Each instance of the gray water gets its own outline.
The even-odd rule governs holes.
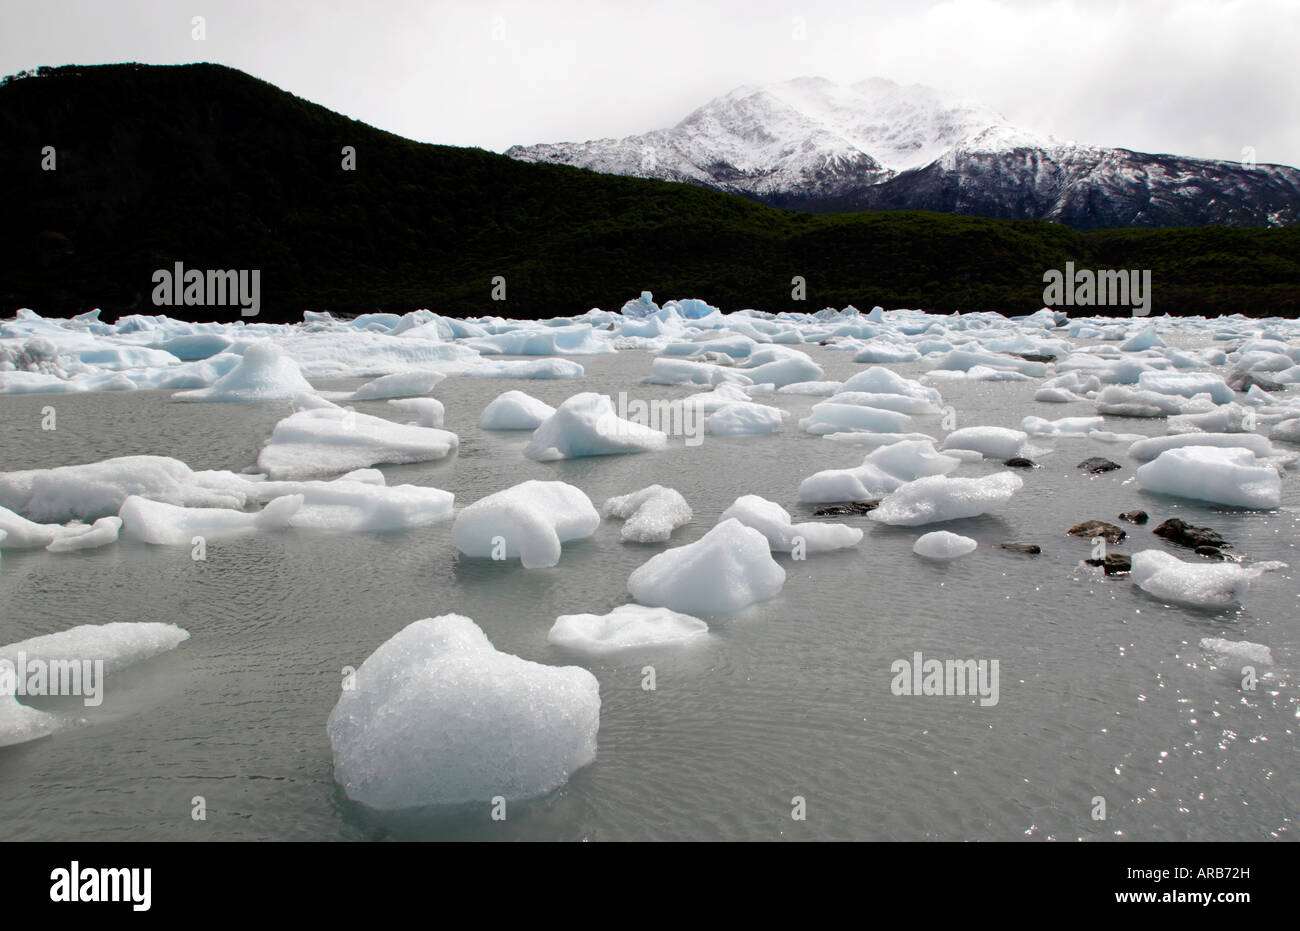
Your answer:
[[[819,399],[775,395],[757,398],[792,412],[776,437],[714,438],[653,453],[536,464],[520,454],[528,434],[487,433],[476,426],[481,409],[501,391],[518,387],[555,405],[578,390],[680,399],[691,390],[636,384],[651,366],[645,352],[580,358],[588,373],[580,382],[450,378],[435,390],[462,445],[447,461],[383,469],[390,484],[410,482],[453,490],[460,506],[528,478],[567,480],[599,502],[656,482],[679,489],[696,514],[666,545],[623,544],[618,521],[605,521],[591,539],[565,545],[561,564],[548,571],[461,557],[449,543],[450,521],[404,532],[332,535],[294,530],[209,543],[207,562],[193,562],[188,548],[128,543],[72,555],[7,550],[0,566],[0,643],[111,620],[176,622],[193,635],[177,649],[112,677],[103,707],[84,709],[76,698],[30,703],[87,718],[85,725],[0,751],[0,820],[8,840],[485,839],[1236,840],[1293,839],[1300,796],[1296,735],[1300,713],[1292,672],[1300,647],[1295,569],[1258,578],[1239,609],[1201,610],[1162,604],[1122,577],[1102,578],[1078,565],[1091,546],[1064,533],[1072,524],[1141,506],[1153,517],[1117,549],[1169,548],[1149,530],[1170,515],[1216,528],[1249,558],[1297,563],[1297,480],[1289,473],[1278,512],[1236,511],[1137,491],[1123,446],[1084,440],[1035,441],[1043,468],[1022,474],[1026,487],[992,515],[918,529],[889,528],[860,517],[843,519],[867,531],[857,548],[783,563],[788,581],[777,599],[713,621],[701,645],[595,661],[546,643],[557,614],[606,611],[628,600],[626,577],[654,553],[700,538],[740,493],[765,495],[805,520],[812,511],[795,500],[799,480],[820,469],[856,465],[866,452],[798,432],[796,421]],[[339,693],[343,666],[354,666],[412,620],[455,611],[473,617],[499,649],[546,664],[583,664],[599,678],[602,701],[597,760],[547,797],[510,803],[506,821],[492,821],[487,804],[378,814],[349,801],[334,784],[325,721]],[[245,469],[288,405],[172,403],[168,391],[0,397],[0,469],[44,468],[130,454],[172,455],[197,468]],[[998,659],[1000,702],[983,708],[974,697],[895,697],[890,664],[918,652],[940,659]],[[1034,383],[939,383],[961,426],[1093,414],[1092,404],[1034,404]],[[1238,669],[1213,669],[1197,645],[1206,635],[1268,643],[1278,664],[1257,691],[1242,691]],[[919,533],[940,527],[977,538],[979,550],[947,565],[918,558],[910,549]],[[804,346],[835,380],[863,369],[843,353]],[[1074,466],[1092,454],[1123,462],[1123,470],[1090,478]],[[1165,422],[1107,418],[1110,431],[1162,434]],[[1019,556],[991,547],[1006,540],[1040,543],[1042,556]],[[58,430],[40,430],[43,406],[56,406]],[[986,475],[1000,464],[963,465],[959,475]],[[791,819],[793,797],[806,799],[807,820]],[[642,667],[654,665],[657,689],[642,689]],[[357,409],[402,419],[381,401]],[[194,797],[206,800],[206,821],[191,818]],[[1106,820],[1093,820],[1094,796],[1105,798]],[[918,418],[919,430],[939,434],[937,419]],[[914,378],[922,365],[890,366]]]

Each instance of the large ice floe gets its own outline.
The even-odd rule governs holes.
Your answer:
[[[451,532],[452,544],[466,556],[506,560],[519,559],[526,569],[553,567],[559,563],[562,543],[590,536],[600,523],[600,516],[586,494],[574,486],[563,482],[530,480],[480,499],[457,513]]]
[[[622,539],[631,542],[650,543],[667,541],[676,529],[689,523],[692,518],[692,510],[681,494],[674,489],[658,485],[653,485],[623,496],[611,497],[604,502],[602,514],[625,520],[621,533]]]
[[[979,516],[1008,501],[1023,485],[1022,478],[1009,472],[1001,472],[980,478],[955,478],[942,475],[929,476],[907,483],[884,498],[878,507],[868,514],[869,519],[892,525],[915,526]]]
[[[588,392],[572,396],[539,425],[524,450],[524,455],[532,459],[544,461],[582,457],[651,451],[662,448],[667,444],[667,435],[660,431],[618,416],[611,399],[606,395]]]
[[[881,446],[866,455],[861,465],[852,468],[824,470],[804,479],[798,490],[799,500],[808,503],[823,503],[868,500],[893,492],[907,483],[923,477],[944,475],[960,467],[961,459],[935,451],[932,440],[928,438],[905,440]]]
[[[407,425],[333,406],[298,411],[278,422],[258,457],[258,466],[273,479],[301,479],[341,473],[380,464],[401,464],[441,459],[459,447],[459,439],[455,433],[435,428]]]
[[[471,618],[453,614],[413,622],[380,646],[356,669],[355,688],[343,690],[325,725],[332,749],[335,779],[351,800],[382,810],[540,796],[566,783],[573,773],[595,759],[600,710],[599,684],[593,674],[577,666],[551,667],[498,651]]]
[[[1264,564],[1248,567],[1229,562],[1184,561],[1164,551],[1149,549],[1132,554],[1130,579],[1147,593],[1164,601],[1203,607],[1224,607],[1240,601],[1252,581],[1270,569],[1277,568],[1279,564]]]
[[[625,604],[604,615],[578,614],[558,616],[548,635],[548,641],[571,650],[597,656],[609,655],[644,648],[674,646],[692,642],[708,634],[708,625],[700,619],[661,607],[646,607],[634,604]]]
[[[746,495],[740,497],[721,514],[719,522],[733,518],[763,534],[773,552],[787,552],[814,553],[850,547],[860,542],[863,536],[863,530],[842,524],[815,522],[793,523],[790,514],[778,504],[756,495]]]
[[[786,571],[772,558],[767,538],[760,532],[732,518],[720,522],[699,540],[658,554],[632,572],[627,589],[642,604],[667,608],[685,614],[704,617],[735,612],[748,606],[775,597],[784,586]]]
[[[135,496],[127,497],[118,516],[122,519],[121,535],[126,538],[157,545],[192,545],[194,538],[214,539],[285,528],[305,501],[302,495],[287,495],[271,500],[261,511],[251,512],[219,508],[180,507]]]
[[[289,517],[287,525],[298,528],[337,531],[386,531],[406,529],[448,519],[453,516],[454,494],[437,488],[406,484],[388,487],[383,474],[377,470],[366,469],[344,475],[330,481],[281,481],[249,482],[248,496],[250,500],[270,502],[283,497],[301,497],[302,503]]]
[[[239,363],[208,387],[179,392],[173,397],[178,400],[195,401],[224,401],[228,402],[288,400],[297,394],[314,390],[302,374],[297,364],[270,341],[254,342],[245,348]]]
[[[175,648],[190,636],[188,632],[172,624],[148,622],[114,622],[101,625],[81,625],[61,632],[34,637],[0,648],[0,747],[24,742],[43,737],[77,720],[64,715],[34,709],[17,700],[22,693],[32,694],[18,680],[38,665],[47,673],[41,690],[50,690],[54,685],[48,677],[57,666],[75,691],[61,690],[63,694],[77,694],[90,704],[103,701],[104,680],[91,681],[100,669],[105,677],[126,667]],[[98,694],[90,694],[92,687]]]
[[[1201,446],[1180,446],[1163,451],[1152,461],[1140,467],[1136,472],[1138,484],[1145,490],[1236,507],[1260,509],[1276,508],[1280,505],[1281,479],[1274,466],[1260,463],[1251,449],[1237,447]]]
[[[534,430],[555,413],[556,409],[550,405],[521,391],[510,390],[501,394],[486,406],[481,415],[479,424],[482,429],[503,430]]]
[[[128,456],[113,458],[94,463],[0,473],[0,506],[37,522],[89,521],[116,514],[127,497],[137,494],[160,502],[189,507],[239,508],[245,504],[244,482],[229,472],[195,471],[177,459],[160,456]]]

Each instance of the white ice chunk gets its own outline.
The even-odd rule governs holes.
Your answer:
[[[1140,467],[1136,474],[1139,486],[1146,490],[1236,507],[1262,509],[1275,508],[1280,505],[1281,482],[1277,471],[1272,466],[1260,464],[1252,450],[1244,448],[1223,448],[1215,446],[1184,446],[1164,451],[1154,460]]]
[[[767,539],[758,531],[734,519],[728,519],[718,524],[698,541],[660,553],[632,572],[628,582],[628,590],[637,601],[653,606],[662,606],[685,614],[704,617],[738,611],[752,604],[772,599],[782,590],[786,573],[772,557]]]
[[[83,532],[75,533],[66,533],[53,540],[46,548],[49,552],[71,552],[102,547],[116,542],[122,525],[122,520],[115,515],[97,519],[92,526]]]
[[[177,400],[238,402],[253,401],[290,400],[298,393],[311,393],[314,389],[301,373],[297,364],[268,339],[247,346],[238,365],[216,380],[210,387],[180,392],[172,396]]]
[[[384,419],[340,408],[325,408],[297,412],[278,422],[258,457],[258,466],[274,479],[299,479],[344,472],[379,464],[400,464],[441,459],[459,447],[457,434],[439,429],[397,424]]]
[[[931,439],[927,438],[902,441],[877,448],[866,456],[861,465],[852,468],[824,470],[809,477],[801,483],[798,493],[799,500],[808,503],[822,503],[867,500],[895,491],[906,483],[921,477],[947,474],[962,465],[958,458],[936,452]]]
[[[1009,500],[1023,485],[1021,478],[1009,472],[1002,472],[980,478],[954,478],[938,475],[918,479],[903,486],[883,499],[879,507],[869,513],[870,519],[893,525],[914,526],[978,516]]]
[[[740,402],[726,405],[707,417],[706,428],[711,435],[765,435],[777,432],[787,412],[775,407],[749,402]]]
[[[151,544],[191,546],[194,537],[199,536],[206,540],[286,527],[303,502],[302,495],[289,495],[272,500],[259,512],[247,512],[217,508],[189,508],[153,501],[137,496],[130,496],[124,501],[119,516],[122,520],[122,536]]]
[[[1132,554],[1130,579],[1146,592],[1162,600],[1183,604],[1208,607],[1223,607],[1239,601],[1253,579],[1265,572],[1263,567],[1244,567],[1230,562],[1185,562],[1164,551],[1150,549]]]
[[[604,656],[637,649],[678,645],[694,641],[708,635],[708,625],[700,619],[664,608],[627,604],[618,607],[606,615],[580,614],[558,616],[548,635],[548,641],[562,647],[595,656]]]
[[[526,569],[552,567],[560,561],[562,543],[590,536],[599,524],[600,517],[587,495],[576,487],[562,482],[530,480],[483,498],[467,507],[456,516],[451,535],[452,543],[463,553],[472,557],[507,559],[519,558]]]
[[[1273,657],[1270,649],[1267,645],[1245,641],[1231,641],[1224,638],[1205,637],[1199,641],[1199,646],[1217,658],[1240,664],[1255,665],[1273,665]]]
[[[327,721],[336,780],[351,799],[376,809],[398,809],[419,806],[536,797],[563,785],[575,771],[595,759],[600,706],[599,685],[592,673],[576,666],[550,667],[497,651],[480,628],[466,616],[446,615],[414,622],[381,645],[356,671],[356,688],[343,690]]]
[[[1025,432],[1008,428],[989,426],[973,426],[952,431],[945,438],[941,448],[945,450],[954,449],[974,450],[989,458],[1005,459],[1024,455],[1028,437]]]
[[[482,413],[479,425],[482,429],[503,430],[534,430],[555,413],[556,409],[550,405],[521,391],[511,390],[501,394],[486,406]]]
[[[360,470],[331,481],[280,481],[250,482],[249,498],[261,501],[268,501],[285,496],[300,496],[304,502],[288,522],[292,527],[338,531],[385,531],[405,529],[449,519],[453,516],[454,494],[437,488],[406,484],[388,487],[377,470]]]
[[[863,536],[861,529],[835,523],[809,522],[794,524],[790,514],[778,504],[756,495],[746,495],[740,497],[721,514],[719,521],[735,519],[763,534],[773,552],[792,552],[797,546],[805,553],[814,553],[850,547],[860,542]]]
[[[389,400],[388,404],[399,410],[403,411],[416,417],[416,425],[422,427],[440,428],[444,425],[445,408],[442,402],[436,398],[422,397]]]
[[[927,558],[938,560],[951,560],[972,552],[979,546],[976,540],[947,531],[940,530],[927,533],[918,538],[913,547],[914,553]]]
[[[633,542],[662,542],[668,540],[674,530],[689,523],[692,518],[692,511],[685,499],[676,490],[655,484],[632,493],[607,499],[602,508],[603,514],[625,520],[621,535],[623,540]]]
[[[126,496],[135,495],[182,506],[238,508],[244,506],[243,482],[226,473],[195,472],[180,460],[159,456],[126,456],[80,465],[0,473],[0,505],[36,521],[92,520],[117,514]]]
[[[572,396],[538,427],[523,453],[533,460],[544,461],[591,456],[650,451],[663,448],[667,442],[667,434],[618,416],[609,396],[588,392]]]
[[[445,373],[437,371],[422,371],[414,370],[400,372],[382,376],[362,385],[349,395],[347,400],[356,401],[415,397],[428,394],[437,385],[447,377]]]

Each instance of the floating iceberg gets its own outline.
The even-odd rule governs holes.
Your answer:
[[[961,459],[935,451],[931,438],[922,439],[906,440],[879,447],[865,457],[861,465],[853,468],[825,470],[807,478],[801,483],[798,493],[799,500],[808,503],[825,503],[868,500],[893,492],[908,482],[926,476],[945,475],[961,466]]]
[[[947,531],[940,530],[927,533],[918,538],[913,547],[914,554],[936,560],[950,560],[969,554],[979,546],[976,540]]]
[[[981,478],[951,478],[940,474],[918,479],[903,486],[883,499],[879,507],[869,513],[870,519],[893,525],[914,526],[978,516],[1007,501],[1024,485],[1021,478],[1009,472],[1001,472]]]
[[[790,514],[778,504],[756,495],[746,495],[740,497],[721,514],[719,522],[733,519],[762,533],[773,552],[791,552],[797,548],[808,554],[850,547],[860,542],[863,536],[863,530],[842,524],[814,522],[794,524]]]
[[[958,449],[973,450],[988,458],[1005,459],[1024,455],[1028,437],[1024,431],[992,426],[973,426],[952,431],[945,438],[942,445],[943,450]]]
[[[749,402],[740,402],[726,405],[708,416],[706,420],[706,428],[709,433],[715,435],[764,435],[777,432],[787,412],[775,407]]]
[[[652,606],[660,606],[692,616],[708,616],[729,613],[775,597],[783,588],[786,572],[772,558],[768,541],[762,534],[733,518],[719,523],[698,541],[660,553],[632,572],[627,589],[637,601]]]
[[[416,397],[427,394],[448,376],[444,373],[436,371],[405,371],[379,377],[361,386],[344,399],[358,401]]]
[[[708,625],[700,619],[663,608],[630,604],[617,607],[606,615],[580,614],[559,616],[547,635],[549,643],[598,657],[635,649],[678,645],[694,641],[708,634]]]
[[[667,541],[674,530],[689,523],[692,518],[692,512],[687,502],[676,490],[659,485],[653,485],[633,493],[607,499],[602,508],[604,515],[625,519],[621,534],[623,540],[643,543]]]
[[[37,710],[19,703],[15,696],[17,683],[12,680],[24,662],[29,667],[37,660],[49,668],[51,664],[76,664],[82,670],[86,662],[102,661],[105,675],[172,649],[190,637],[188,632],[172,624],[115,622],[101,625],[81,625],[61,632],[35,637],[0,648],[0,747],[24,742],[46,736],[61,727],[67,721],[62,716]],[[86,683],[81,681],[81,689],[86,690]],[[101,680],[97,687],[102,690],[104,684]]]
[[[337,408],[301,410],[278,422],[258,457],[258,466],[273,479],[299,479],[344,472],[380,464],[400,464],[441,459],[459,447],[457,434],[439,429],[397,424],[381,418]]]
[[[132,494],[167,503],[184,506],[241,508],[245,503],[242,480],[228,472],[196,472],[177,459],[159,456],[126,456],[80,465],[0,473],[0,505],[35,521],[59,522],[73,520],[88,521],[117,514],[124,500]]]
[[[555,408],[521,391],[511,390],[501,394],[486,406],[482,413],[479,425],[482,429],[503,430],[534,430],[556,412]]]
[[[650,451],[663,448],[667,442],[667,434],[618,416],[608,396],[589,392],[572,396],[539,426],[524,450],[524,455],[534,460],[543,461],[591,456]]]
[[[453,516],[454,494],[437,488],[412,485],[386,486],[381,472],[367,470],[328,481],[282,481],[250,482],[249,498],[260,501],[269,501],[286,496],[300,496],[303,504],[290,518],[289,525],[298,528],[338,531],[386,531],[410,528],[449,519]]]
[[[413,622],[379,647],[355,672],[355,688],[344,690],[326,721],[336,780],[351,799],[376,809],[399,809],[420,806],[535,797],[563,785],[575,771],[595,759],[600,706],[599,685],[593,674],[576,666],[550,667],[498,651],[473,621],[457,614]]]
[[[1164,451],[1154,460],[1138,468],[1136,475],[1139,486],[1146,490],[1236,507],[1260,509],[1276,508],[1280,505],[1281,481],[1275,468],[1258,462],[1255,454],[1247,448],[1222,448],[1215,446],[1182,446]]]
[[[1131,580],[1147,593],[1166,601],[1204,607],[1223,607],[1239,601],[1252,580],[1266,571],[1264,567],[1243,567],[1233,563],[1185,562],[1164,551],[1149,549],[1134,554],[1131,558]]]
[[[560,561],[562,543],[590,536],[599,524],[600,517],[587,495],[576,487],[562,482],[530,480],[488,496],[463,509],[456,517],[451,534],[452,543],[466,556],[503,559],[519,558],[526,569],[553,567]]]
[[[440,428],[444,425],[445,408],[442,402],[434,398],[418,397],[389,400],[388,404],[393,407],[416,417],[416,425],[422,427]]]
[[[1272,651],[1267,645],[1245,641],[1232,641],[1222,638],[1205,637],[1199,641],[1199,647],[1218,658],[1244,664],[1259,665],[1273,665]]]
[[[124,501],[119,516],[122,521],[121,534],[127,538],[158,545],[191,545],[195,536],[211,539],[285,528],[303,503],[302,495],[289,495],[272,500],[259,512],[247,512],[218,508],[201,508],[181,507],[132,496]]]
[[[179,392],[173,396],[176,400],[233,402],[289,400],[296,394],[315,390],[302,374],[297,364],[268,339],[247,346],[239,363],[209,387]]]
[[[47,551],[62,553],[97,548],[112,544],[117,541],[123,520],[116,516],[108,516],[96,520],[93,525],[80,531],[69,530],[56,538],[45,547]],[[0,541],[1,549],[4,541]]]

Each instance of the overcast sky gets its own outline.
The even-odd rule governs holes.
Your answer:
[[[815,74],[847,83],[872,76],[926,84],[985,103],[1019,125],[1067,140],[1237,161],[1252,146],[1259,161],[1300,165],[1300,0],[948,0],[944,2],[773,0],[499,0],[0,0],[0,73],[68,63],[212,61],[234,66],[335,110],[413,139],[502,150],[512,144],[621,136],[673,125],[698,105],[739,85]],[[191,19],[206,17],[206,39],[193,40]],[[795,39],[799,17],[806,39]]]

